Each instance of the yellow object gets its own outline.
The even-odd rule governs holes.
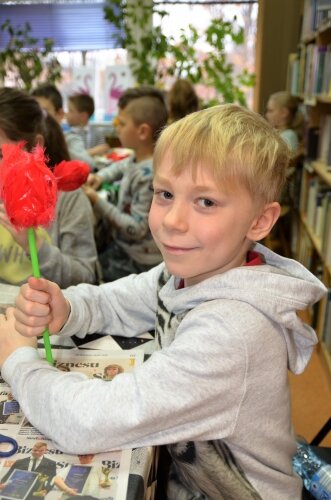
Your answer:
[[[31,261],[22,248],[15,241],[9,231],[0,225],[0,281],[5,282],[9,284],[16,285],[26,281],[28,277],[32,275]],[[42,228],[37,228],[37,235],[50,243],[51,241],[50,237],[46,230]]]

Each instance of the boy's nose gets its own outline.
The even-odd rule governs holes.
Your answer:
[[[182,204],[178,203],[174,203],[169,209],[166,214],[164,218],[163,223],[168,229],[175,230],[183,232],[187,230],[188,226],[188,221],[187,212]]]

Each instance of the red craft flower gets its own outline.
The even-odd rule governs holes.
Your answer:
[[[83,184],[85,183],[90,172],[90,167],[85,163],[81,161],[75,160],[70,161],[63,161],[56,165],[53,172],[58,184],[58,189],[62,191],[71,191],[79,188]]]
[[[2,198],[8,216],[12,224],[19,228],[25,228],[41,226],[47,226],[54,220],[57,197],[57,185],[56,180],[53,174],[46,164],[43,149],[38,145],[32,153],[24,150],[24,141],[17,144],[4,144],[2,147],[3,159],[0,164],[0,198]]]

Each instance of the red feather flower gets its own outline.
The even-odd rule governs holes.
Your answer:
[[[16,227],[21,228],[25,228],[49,225],[54,220],[57,195],[57,185],[55,177],[48,167],[47,167],[43,149],[38,145],[32,153],[23,150],[24,142],[16,144],[4,144],[2,147],[3,159],[0,165],[0,196],[4,203],[7,214],[12,224]]]
[[[71,191],[77,189],[86,182],[88,176],[91,171],[89,166],[85,163],[81,161],[75,160],[70,161],[63,161],[56,165],[53,171],[55,177],[58,185],[58,189],[62,191]]]

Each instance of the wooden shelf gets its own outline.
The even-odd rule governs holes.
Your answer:
[[[291,89],[296,90],[306,108],[307,128],[315,128],[320,130],[319,136],[307,137],[313,141],[304,147],[311,155],[313,150],[323,151],[323,158],[330,158],[331,150],[331,138],[328,131],[330,123],[326,116],[331,115],[331,94],[329,72],[329,58],[331,42],[331,19],[327,19],[316,28],[315,22],[317,10],[313,10],[312,3],[308,0],[304,2],[303,20],[302,24],[304,31],[296,56],[289,61],[289,70],[288,81]],[[330,233],[329,218],[330,214],[330,198],[328,193],[331,189],[331,169],[323,161],[304,158],[301,174],[300,186],[297,186],[295,207],[300,207],[298,217],[293,217],[292,244],[295,258],[300,259],[330,290],[331,282],[330,243]],[[313,308],[313,323],[319,338],[319,348],[329,375],[331,374],[331,355],[329,347],[330,341],[328,329],[330,309],[330,293]],[[331,7],[328,7],[328,15],[331,11]]]
[[[331,171],[327,171],[327,166],[323,163],[319,161],[314,161],[311,163],[314,170],[321,178],[327,185],[331,187]]]

